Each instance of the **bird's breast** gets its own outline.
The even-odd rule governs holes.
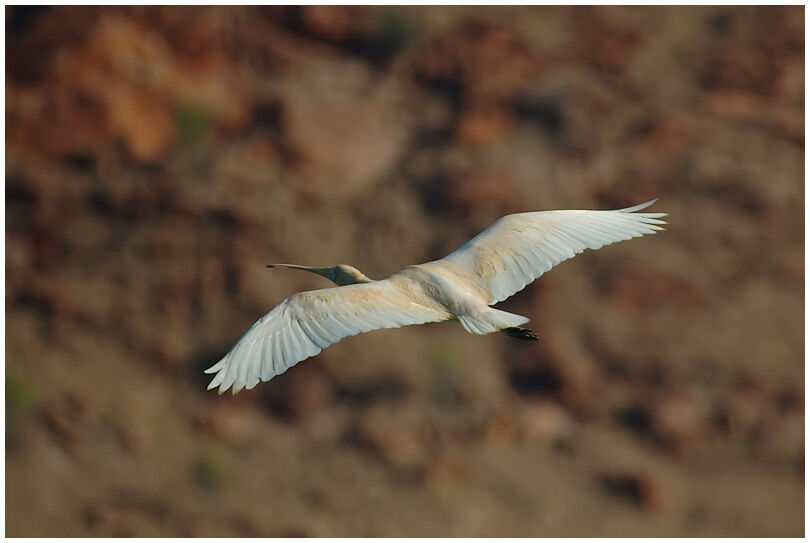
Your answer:
[[[468,273],[452,263],[444,261],[436,261],[428,263],[410,266],[395,274],[401,277],[402,283],[401,287],[409,290],[414,297],[421,297],[456,315],[467,314],[471,311],[479,311],[487,306],[485,298],[475,282],[468,277]]]

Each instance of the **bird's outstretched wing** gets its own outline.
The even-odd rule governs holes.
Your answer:
[[[243,388],[250,389],[261,381],[266,381],[282,373],[300,361],[318,354],[321,350],[345,337],[373,330],[442,321],[452,316],[442,309],[421,304],[409,297],[389,279],[380,281],[302,292],[290,296],[257,321],[253,325],[218,363],[205,371],[216,374],[207,389],[218,387],[220,394],[232,387],[234,395]]]
[[[662,230],[664,213],[637,213],[653,204],[658,200],[652,200],[643,204],[619,210],[596,211],[590,210],[562,210],[521,213],[506,215],[443,259],[452,262],[470,272],[489,297],[489,305],[502,301],[520,290],[557,264],[578,254],[587,248],[598,249],[609,244]]]

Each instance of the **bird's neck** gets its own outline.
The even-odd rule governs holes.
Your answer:
[[[354,274],[350,276],[337,277],[335,281],[339,286],[343,286],[355,284],[368,283],[375,281],[361,273],[358,274]]]
[[[361,273],[360,274],[360,275],[355,282],[356,283],[370,283],[374,281],[374,280]]]

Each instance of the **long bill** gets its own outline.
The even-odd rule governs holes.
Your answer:
[[[298,269],[306,271],[317,274],[322,276],[327,277],[332,268],[330,267],[315,267],[299,265],[289,264],[285,264],[278,263],[274,264],[267,264],[266,267],[271,268],[275,268],[279,267],[283,268]]]

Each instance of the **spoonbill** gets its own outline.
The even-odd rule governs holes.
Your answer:
[[[256,321],[225,356],[204,372],[215,375],[208,386],[209,390],[218,387],[220,395],[231,387],[233,394],[267,381],[343,338],[374,330],[443,321],[458,321],[468,333],[481,335],[500,331],[522,340],[539,340],[537,335],[522,326],[529,318],[490,307],[514,294],[559,263],[589,249],[595,250],[609,244],[662,230],[666,213],[637,213],[655,203],[656,199],[639,205],[617,210],[560,210],[518,213],[503,216],[482,232],[442,259],[406,267],[385,279],[373,280],[352,266],[343,264],[331,267],[315,267],[287,264],[271,264],[267,267],[299,269],[323,276],[339,286],[292,294]]]

